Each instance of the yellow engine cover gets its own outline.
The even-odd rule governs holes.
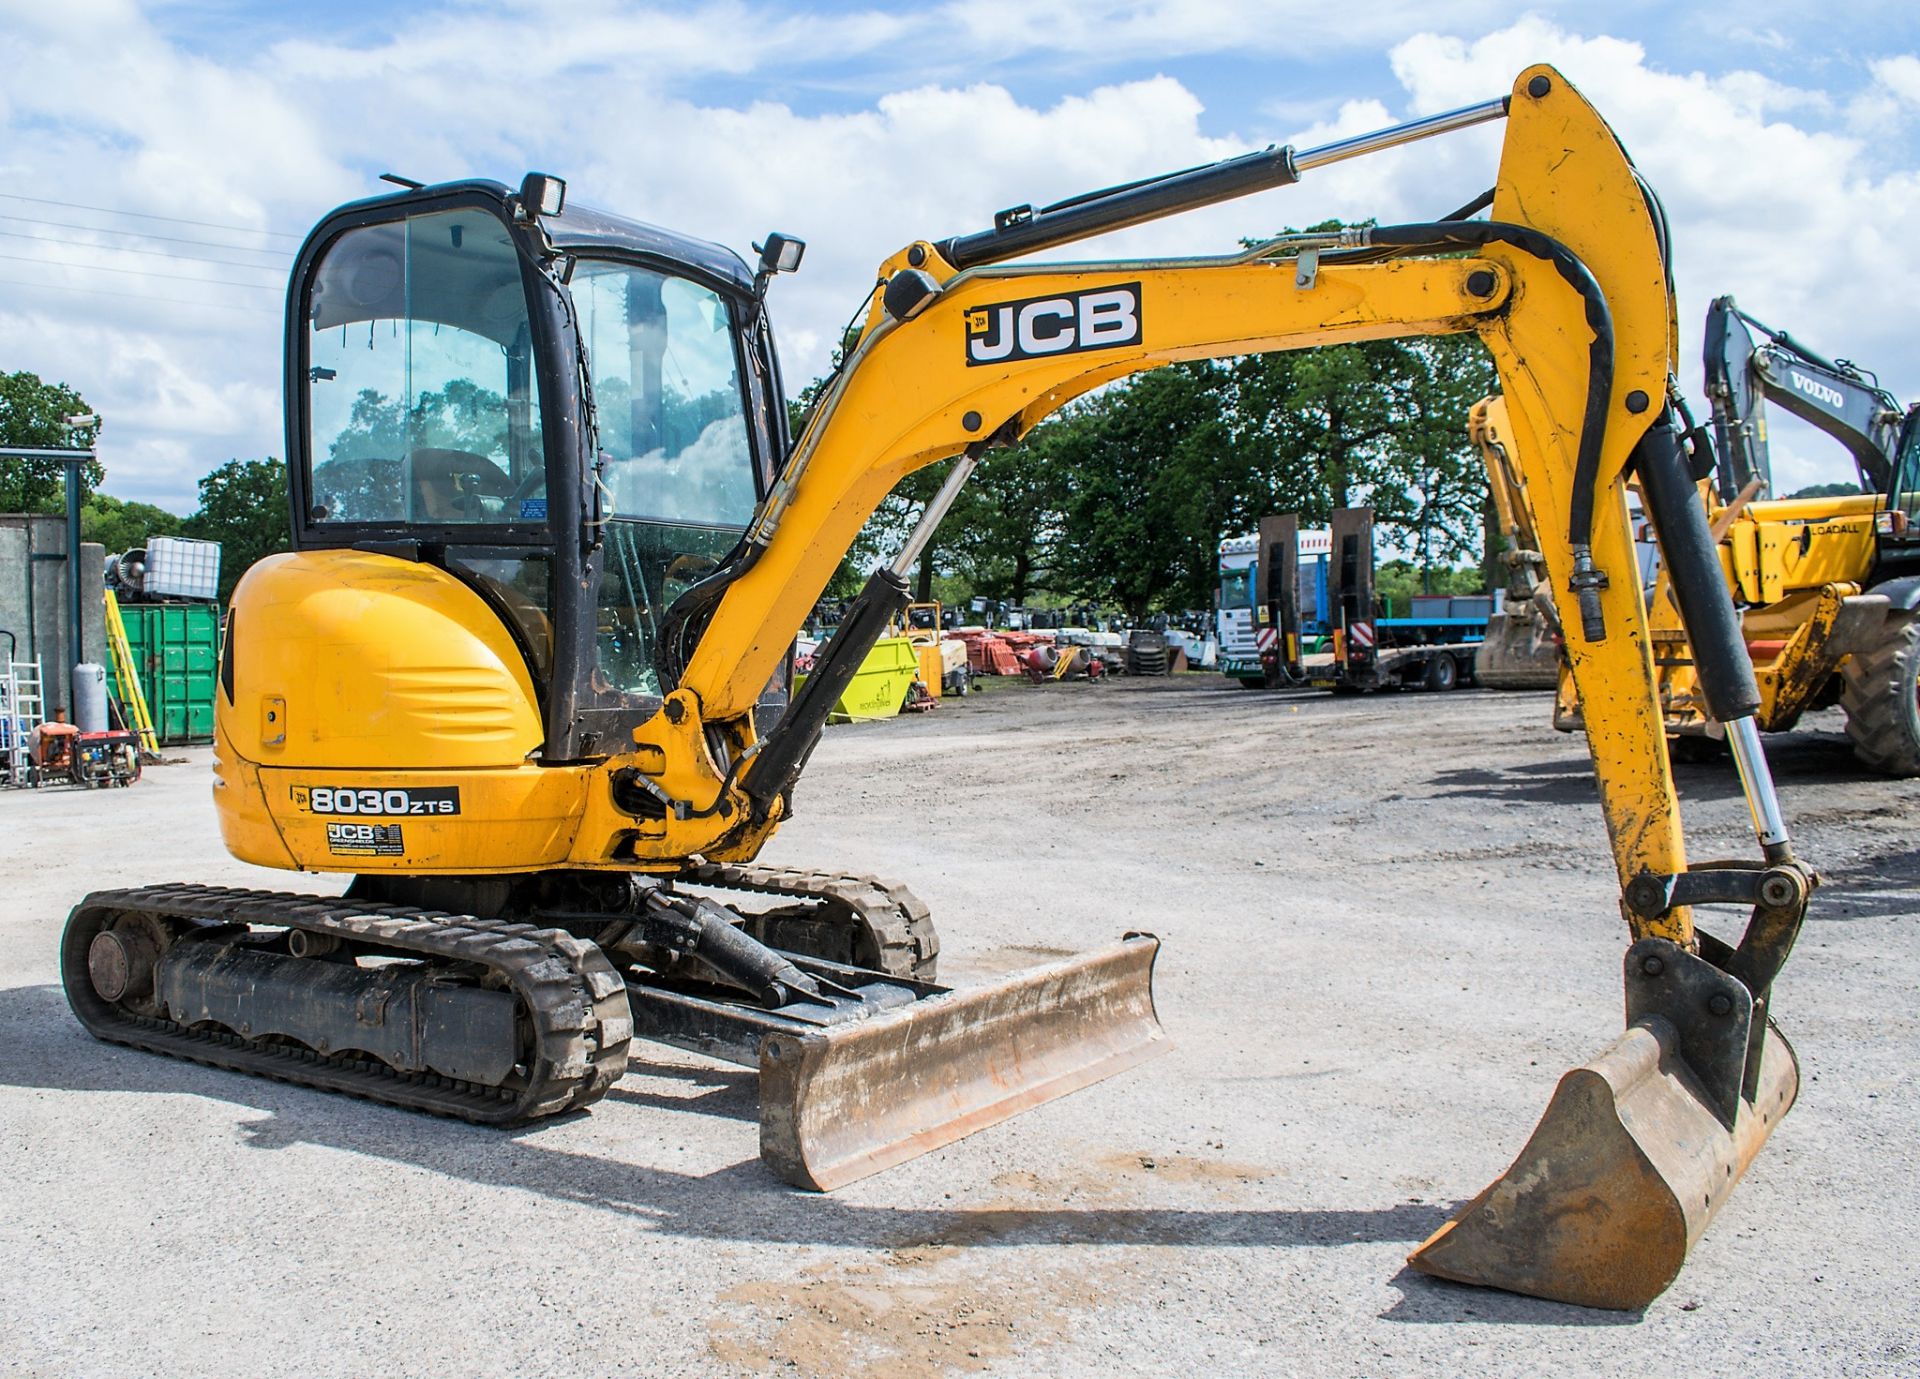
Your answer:
[[[228,632],[232,698],[224,685],[216,697],[216,802],[226,845],[240,859],[266,866],[331,871],[514,872],[568,863],[582,814],[587,771],[533,765],[544,736],[537,696],[522,654],[494,611],[459,579],[435,567],[371,553],[336,550],[274,556],[255,565],[236,588]]]

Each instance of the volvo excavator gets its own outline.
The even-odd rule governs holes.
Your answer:
[[[1435,1275],[1597,1306],[1641,1308],[1664,1288],[1797,1093],[1794,1055],[1771,1021],[1772,991],[1815,884],[1791,843],[1753,726],[1754,682],[1670,413],[1675,333],[1663,211],[1604,121],[1558,72],[1526,70],[1506,97],[1313,149],[1279,147],[996,217],[991,229],[907,244],[882,263],[852,344],[791,442],[765,301],[774,275],[799,266],[801,243],[769,235],[753,268],[723,248],[569,203],[558,178],[416,186],[329,213],[298,253],[287,300],[285,382],[294,550],[258,562],[237,586],[218,672],[216,804],[226,846],[249,864],[353,877],[340,897],[175,884],[93,893],[75,907],[62,940],[64,989],[85,1028],[120,1044],[488,1125],[519,1125],[593,1105],[622,1074],[633,1038],[687,1047],[759,1068],[762,1158],[789,1183],[829,1190],[1133,1065],[1166,1047],[1149,986],[1157,941],[1145,934],[980,988],[941,988],[927,910],[900,886],[755,862],[804,797],[800,778],[833,702],[908,596],[905,576],[980,457],[1093,387],[1170,362],[1398,336],[1474,333],[1497,362],[1586,725],[1628,927],[1624,1034],[1565,1079],[1515,1165],[1412,1256]],[[1297,181],[1330,164],[1498,120],[1505,135],[1494,187],[1438,221],[1276,238],[1220,256],[1053,262],[1029,257],[1103,233]],[[1689,866],[1667,762],[1623,486],[1632,473],[1646,493],[1708,693],[1739,758],[1759,846],[1751,859]],[[876,570],[798,694],[785,695],[792,640],[870,512],[906,474],[949,457],[957,462],[893,562]],[[1747,910],[1744,932],[1717,938],[1694,922],[1703,904]],[[1150,928],[1150,901],[1116,918]]]

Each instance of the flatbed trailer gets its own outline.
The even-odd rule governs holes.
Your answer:
[[[1360,693],[1392,688],[1422,688],[1443,692],[1473,682],[1476,652],[1484,640],[1494,605],[1488,596],[1415,595],[1410,617],[1375,616],[1373,514],[1370,507],[1336,509],[1331,520],[1331,558],[1328,571],[1328,602],[1333,629],[1331,655],[1306,659],[1302,666],[1307,683],[1339,693]]]
[[[1333,653],[1307,659],[1309,684],[1338,693],[1358,693],[1391,688],[1421,688],[1442,691],[1473,683],[1475,658],[1484,632],[1485,619],[1479,621],[1482,633],[1469,641],[1421,642],[1368,650],[1336,631]],[[1391,620],[1376,621],[1376,628]]]

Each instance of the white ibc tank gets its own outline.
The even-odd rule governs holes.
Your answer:
[[[73,669],[73,684],[75,711],[74,722],[82,733],[102,732],[108,729],[107,685],[104,667],[94,663],[79,663]]]

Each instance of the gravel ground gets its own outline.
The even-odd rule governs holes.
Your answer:
[[[1828,878],[1775,1004],[1805,1072],[1801,1098],[1669,1292],[1639,1316],[1594,1312],[1440,1283],[1406,1270],[1405,1253],[1505,1166],[1544,1107],[1556,1077],[1618,1033],[1623,931],[1583,745],[1549,730],[1547,697],[1477,692],[1355,700],[1250,693],[1199,674],[1170,681],[996,688],[927,716],[831,730],[767,860],[878,871],[913,883],[941,922],[948,979],[964,982],[1145,927],[1164,937],[1157,994],[1176,1051],[1130,1073],[824,1199],[783,1189],[757,1165],[751,1074],[652,1050],[591,1114],[517,1134],[485,1131],[96,1044],[77,1028],[56,986],[55,944],[67,907],[87,889],[179,879],[286,887],[288,880],[226,859],[214,828],[204,750],[123,792],[0,794],[0,1373],[50,1376],[669,1375],[905,1379],[933,1376],[1751,1375],[1888,1375],[1920,1373],[1916,1055],[1920,782],[1882,782],[1855,771],[1831,713],[1773,746],[1777,774],[1804,852]],[[1680,767],[1696,856],[1751,854],[1730,767]]]

